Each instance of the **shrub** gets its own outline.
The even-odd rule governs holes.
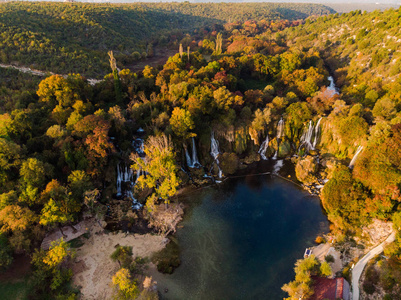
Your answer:
[[[315,243],[320,244],[325,243],[326,242],[324,238],[321,236],[317,236],[315,240]]]
[[[335,260],[333,256],[329,254],[330,255],[326,255],[325,257],[325,261],[329,263],[333,263]]]

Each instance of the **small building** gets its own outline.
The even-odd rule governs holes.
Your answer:
[[[314,295],[308,300],[321,300],[325,299],[332,300],[336,300],[341,299],[346,300],[350,300],[350,285],[343,277],[331,279],[329,278],[316,277],[312,277],[314,284],[313,283]]]

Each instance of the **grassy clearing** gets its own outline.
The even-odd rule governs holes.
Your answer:
[[[0,298],[3,300],[23,300],[28,299],[29,291],[29,284],[27,279],[22,279],[21,281],[13,282],[0,282]]]
[[[251,89],[255,90],[258,89],[263,91],[263,89],[269,84],[265,81],[263,81],[252,79],[248,79],[244,80],[244,85],[246,88],[246,90]]]

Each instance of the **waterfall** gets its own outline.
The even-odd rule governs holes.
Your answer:
[[[211,137],[211,152],[210,152],[212,156],[216,162],[216,163],[218,167],[219,171],[218,175],[220,179],[222,176],[222,172],[219,165],[218,155],[220,154],[219,151],[219,146],[218,142],[215,138],[214,136],[214,132],[212,130]]]
[[[139,138],[137,138],[133,140],[132,145],[136,153],[141,156],[141,157],[145,155],[144,150],[144,143],[143,139]]]
[[[212,132],[211,137],[211,152],[210,152],[213,158],[216,160],[219,154],[219,147],[218,149],[219,145],[218,142],[215,138],[214,136],[214,132]]]
[[[187,164],[188,167],[192,168],[193,166],[191,158],[188,152],[187,146],[184,144],[185,155]]]
[[[122,195],[121,191],[122,176],[121,174],[119,165],[117,165],[117,183],[116,181],[117,189],[117,197],[120,197]]]
[[[277,159],[278,155],[280,139],[283,136],[284,132],[284,126],[285,124],[283,119],[282,116],[277,125],[277,149],[273,157],[273,159]]]
[[[129,182],[131,186],[133,183],[133,173],[130,167],[126,165],[125,164],[122,168],[120,164],[118,164],[117,167],[117,184],[116,182],[117,188],[117,196],[119,197],[123,195],[122,190],[122,183],[125,182]]]
[[[183,147],[184,145],[185,154],[187,165],[190,168],[198,168],[202,165],[199,162],[197,155],[196,146],[194,138],[192,138],[192,155],[190,156],[188,151],[188,147],[184,144]]]
[[[315,149],[317,145],[318,141],[320,137],[320,131],[321,131],[320,127],[320,123],[322,119],[323,118],[320,118],[317,123],[315,129],[315,134],[314,141],[312,147],[313,145],[313,149]]]
[[[298,151],[300,150],[302,146],[305,146],[305,149],[308,153],[311,149],[312,151],[314,148],[312,144],[312,138],[314,130],[313,122],[311,120],[309,123],[309,126],[307,130],[304,130],[304,132],[301,137],[300,142],[299,150]]]
[[[327,90],[328,90],[332,93],[333,97],[335,94],[338,94],[337,88],[335,86],[334,80],[332,76],[330,76],[327,78],[330,82],[330,84],[327,88]]]
[[[352,159],[349,165],[349,168],[352,169],[356,161],[358,156],[363,149],[363,146],[359,146],[357,149],[357,150]]]
[[[265,157],[266,153],[266,152],[268,148],[269,142],[269,137],[267,134],[266,138],[261,145],[259,150],[258,152],[263,160],[267,160],[266,155]]]
[[[284,133],[284,126],[285,124],[283,119],[282,116],[278,123],[277,128],[277,137],[278,139],[282,137]]]
[[[277,161],[274,166],[273,169],[272,173],[274,174],[278,174],[278,171],[283,167],[283,163],[284,163],[282,159],[281,160],[277,160]]]
[[[134,180],[133,170],[127,165],[121,166],[119,163],[117,166],[117,191],[116,196],[118,197],[122,197],[130,198],[132,202],[132,209],[140,209],[142,206],[135,198],[133,194],[132,190],[136,184],[138,179],[141,174],[141,170],[137,170],[135,181]]]
[[[192,166],[195,168],[197,168],[201,166],[201,164],[199,162],[197,155],[196,146],[194,137],[192,137]]]

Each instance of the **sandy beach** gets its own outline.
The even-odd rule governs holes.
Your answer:
[[[133,249],[133,257],[150,257],[152,253],[159,251],[165,246],[166,240],[161,236],[148,234],[144,235],[120,233],[112,233],[106,234],[96,222],[90,230],[90,238],[85,241],[84,245],[77,249],[76,256],[71,266],[74,273],[73,280],[73,284],[81,287],[81,299],[89,300],[103,300],[110,299],[112,295],[111,277],[115,274],[119,267],[118,263],[112,261],[110,256],[117,245],[126,246],[131,246]]]

